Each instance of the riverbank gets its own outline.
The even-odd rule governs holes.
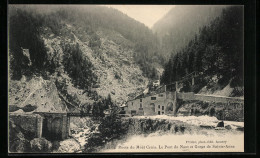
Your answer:
[[[168,152],[205,152],[209,151],[214,152],[243,151],[244,131],[243,133],[244,126],[244,122],[224,121],[224,127],[220,130],[214,130],[220,120],[215,117],[203,116],[181,116],[177,117],[162,115],[158,115],[156,116],[136,116],[128,118],[122,118],[121,126],[127,131],[126,134],[117,133],[120,135],[117,139],[108,140],[104,145],[98,146],[96,152]],[[89,138],[98,131],[98,127],[95,125],[95,130],[83,129],[73,137],[80,143],[82,147],[86,144]],[[219,144],[215,141],[221,142]]]
[[[100,152],[147,152],[240,152],[244,150],[244,123],[242,122],[228,121],[224,121],[224,128],[221,130],[214,130],[220,120],[215,117],[203,116],[195,117],[197,116],[187,116],[175,117],[163,115],[158,115],[156,116],[136,116],[132,118],[124,118],[124,123],[128,122],[128,135],[119,140],[115,140],[106,144]]]

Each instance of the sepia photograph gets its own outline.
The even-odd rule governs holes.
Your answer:
[[[244,152],[244,5],[126,5],[46,4],[8,4],[8,153],[116,153],[126,153],[225,152]]]

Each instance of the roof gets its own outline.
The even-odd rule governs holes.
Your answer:
[[[120,108],[124,107],[128,107],[128,105],[124,104],[120,106]]]

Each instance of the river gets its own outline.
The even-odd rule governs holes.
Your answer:
[[[128,118],[139,122],[135,122],[134,126],[138,126],[144,123],[139,121],[150,119],[159,122],[164,122],[164,124],[158,125],[164,128],[157,128],[161,130],[152,131],[148,133],[144,132],[134,133],[130,130],[128,134],[119,139],[113,140],[107,143],[97,152],[109,153],[118,152],[243,152],[244,148],[244,131],[243,133],[244,123],[242,122],[228,121],[224,121],[226,127],[219,130],[217,130],[214,128],[219,121],[215,117],[203,116],[198,117],[194,116],[176,117],[158,115],[160,116],[152,116],[148,117],[144,116],[137,116],[132,118]],[[88,130],[84,130],[76,136],[82,147],[87,140],[79,135],[89,135],[87,134],[83,134],[84,132],[88,132]],[[186,127],[183,131],[178,131],[166,128],[169,123],[172,127],[183,126],[184,122]],[[135,131],[138,128],[134,127]]]

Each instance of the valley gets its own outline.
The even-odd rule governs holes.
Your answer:
[[[243,22],[240,18],[244,11],[238,6],[175,6],[151,28],[116,9],[97,5],[75,6],[48,6],[46,10],[36,11],[47,6],[24,6],[11,5],[9,11],[9,69],[8,102],[10,139],[9,148],[10,152],[29,152],[68,153],[114,152],[108,148],[118,149],[123,152],[127,151],[130,143],[142,149],[146,149],[144,144],[136,143],[136,139],[159,142],[168,136],[174,140],[203,134],[215,138],[222,134],[242,140],[244,127],[243,123],[244,115],[243,55],[242,30]],[[172,144],[166,143],[168,151],[189,151],[183,145],[183,150],[173,150]],[[159,144],[150,145],[148,152],[158,148]],[[218,130],[218,125],[222,120],[226,124],[219,127],[223,132]],[[235,150],[243,149],[241,144]],[[204,148],[199,145],[195,148]]]

